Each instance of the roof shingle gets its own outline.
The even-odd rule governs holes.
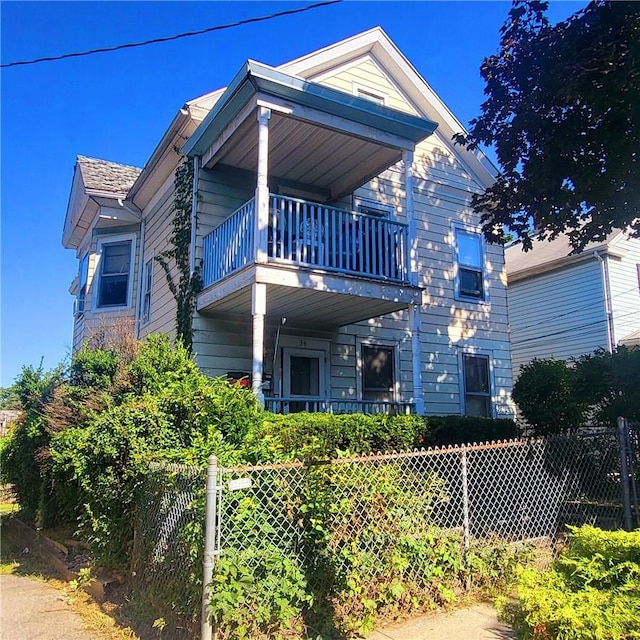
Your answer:
[[[77,162],[80,169],[85,188],[111,193],[122,197],[126,196],[129,190],[136,180],[142,169],[105,160],[79,155],[77,158]]]

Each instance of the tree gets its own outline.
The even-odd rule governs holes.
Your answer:
[[[560,24],[551,27],[545,15],[548,3],[535,0],[515,0],[502,29],[499,53],[485,59],[481,68],[487,98],[481,107],[481,115],[470,123],[469,135],[457,134],[456,141],[474,150],[479,144],[494,145],[502,171],[495,184],[473,198],[474,211],[481,214],[484,234],[490,242],[503,242],[504,224],[522,241],[524,250],[530,249],[534,231],[542,239],[552,239],[566,231],[574,250],[579,250],[592,240],[602,240],[614,229],[629,229],[633,237],[640,235],[640,3],[595,1]]]

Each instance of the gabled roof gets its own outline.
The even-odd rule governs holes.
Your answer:
[[[121,164],[101,159],[78,155],[77,160],[85,190],[98,192],[124,198],[142,170],[141,168]]]
[[[533,239],[533,248],[527,252],[522,251],[522,243],[516,242],[506,247],[505,254],[505,263],[508,277],[511,282],[573,264],[593,258],[594,252],[619,254],[617,249],[613,247],[617,240],[625,235],[621,230],[611,232],[604,241],[597,241],[587,244],[580,253],[572,253],[568,235],[562,234],[550,241],[537,239]]]

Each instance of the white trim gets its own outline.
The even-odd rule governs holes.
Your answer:
[[[151,321],[152,306],[153,292],[155,255],[147,256],[141,261],[141,271],[142,275],[140,285],[138,315],[140,327],[145,326]],[[150,263],[150,277],[149,300],[149,311],[148,316],[145,321],[144,314],[144,302],[147,291],[146,287],[147,279],[147,267]]]
[[[92,312],[99,313],[131,309],[133,301],[133,287],[136,264],[136,240],[137,234],[133,233],[127,234],[105,235],[98,238],[96,242],[96,261],[94,268],[92,283]],[[127,304],[125,305],[99,307],[98,304],[101,275],[101,269],[102,249],[103,245],[112,244],[131,241],[130,256],[130,269],[127,284]]]
[[[454,221],[451,223],[452,235],[452,246],[454,294],[454,299],[458,301],[474,304],[488,304],[490,300],[489,291],[489,282],[487,264],[487,259],[486,242],[481,230],[479,227],[468,225]],[[482,278],[483,296],[479,298],[464,295],[460,293],[459,264],[457,233],[458,231],[477,236],[480,242],[480,246],[482,269]]]
[[[363,373],[362,346],[371,346],[392,347],[394,350],[394,357],[393,361],[394,371],[393,390],[391,402],[398,402],[400,397],[400,345],[398,341],[373,337],[356,337],[356,391],[358,400],[363,401]]]
[[[488,360],[489,372],[489,390],[491,407],[490,408],[490,418],[496,418],[496,407],[497,403],[494,370],[494,361],[493,350],[476,348],[472,346],[458,347],[458,370],[459,382],[460,404],[460,415],[466,416],[466,391],[465,386],[464,355],[487,357]]]

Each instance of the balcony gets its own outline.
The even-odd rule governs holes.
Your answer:
[[[358,213],[307,201],[270,194],[267,254],[268,261],[298,266],[305,269],[326,271],[382,281],[408,283],[407,238],[407,225],[381,217]],[[205,289],[255,261],[255,199],[251,199],[203,239],[203,282]]]
[[[265,397],[265,409],[273,413],[284,414],[301,412],[318,413],[343,414],[362,413],[362,414],[405,415],[414,413],[415,409],[414,403],[404,402],[379,402],[363,400],[323,399],[312,399],[297,397]]]
[[[288,318],[289,326],[302,325],[341,326],[401,309],[415,302],[420,292],[409,283],[409,241],[407,225],[391,219],[349,211],[332,206],[269,193],[268,219],[263,233],[257,229],[255,199],[249,200],[203,239],[203,291],[198,300],[198,310],[209,315],[251,312],[250,284],[264,282],[269,288],[269,315]]]

